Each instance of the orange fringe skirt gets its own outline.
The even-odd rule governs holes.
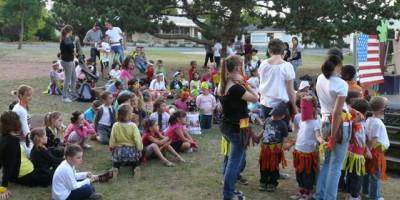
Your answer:
[[[268,170],[272,172],[272,171],[279,170],[279,163],[282,163],[282,168],[286,167],[287,166],[287,162],[285,158],[283,149],[282,148],[282,143],[277,143],[279,144],[261,144],[261,149],[260,153],[259,160],[260,167],[262,171],[266,171]]]
[[[311,174],[312,171],[310,170],[314,169],[314,171],[317,171],[318,165],[318,151],[315,151],[310,153],[306,153],[296,150],[294,150],[293,155],[293,164],[296,171],[296,173],[302,173],[305,169],[307,174]]]
[[[372,159],[367,162],[368,166],[367,169],[369,174],[372,174],[378,169],[380,173],[380,179],[383,180],[387,180],[387,176],[386,171],[387,166],[386,159],[384,154],[386,150],[380,143],[375,143],[371,151],[372,157]]]

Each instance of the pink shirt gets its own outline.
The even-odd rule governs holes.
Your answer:
[[[156,139],[160,138],[160,133],[158,132],[157,131],[154,135],[154,136],[150,133],[146,133],[142,136],[142,140],[143,146],[147,146],[152,144],[152,142],[148,139],[151,135],[152,136]]]
[[[94,128],[85,120],[84,121],[84,127],[86,128],[80,127],[79,127],[75,124],[71,123],[68,127],[66,131],[66,133],[64,137],[64,141],[65,145],[68,141],[68,138],[71,133],[75,131],[78,135],[79,136],[84,140],[86,139],[88,134],[92,134],[92,135],[96,134],[96,132]]]
[[[166,130],[164,136],[171,138],[171,143],[176,142],[181,140],[179,136],[176,134],[175,130],[177,129],[181,129],[183,133],[184,129],[183,125],[179,123],[175,123],[175,124],[169,126]]]
[[[175,105],[177,109],[181,109],[185,111],[186,112],[188,112],[187,103],[187,101],[183,101],[180,99],[176,99],[174,103],[174,105]]]
[[[120,78],[122,80],[123,80],[127,77],[129,79],[134,78],[132,74],[131,75],[130,71],[123,69],[122,71],[121,69]]]
[[[212,115],[212,111],[216,106],[216,100],[214,96],[210,94],[206,95],[201,94],[201,95],[198,96],[196,100],[196,104],[198,108],[203,109],[203,114],[206,115]]]

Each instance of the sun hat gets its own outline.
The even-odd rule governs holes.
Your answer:
[[[310,86],[308,81],[301,81],[300,85],[298,89],[299,90],[301,90],[307,87],[311,87]]]

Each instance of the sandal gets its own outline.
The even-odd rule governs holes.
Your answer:
[[[175,164],[169,161],[165,161],[164,160],[163,165],[167,167],[171,167],[175,166]]]
[[[107,182],[111,179],[113,178],[113,170],[108,170],[108,171],[100,175],[98,175],[99,182]]]
[[[176,158],[179,162],[186,163],[186,162],[183,158],[179,156],[180,157],[176,157]]]

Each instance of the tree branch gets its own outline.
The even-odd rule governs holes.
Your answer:
[[[155,33],[157,34],[150,34],[153,36],[162,39],[182,39],[187,40],[200,44],[206,44],[213,45],[213,42],[208,40],[195,38],[188,35],[174,34],[159,34]]]
[[[197,17],[196,13],[191,12],[191,10],[187,0],[182,0],[183,6],[185,11],[186,11],[188,16],[186,16],[194,22],[192,23],[194,23],[200,28],[206,29],[210,26],[205,23],[200,21]]]

